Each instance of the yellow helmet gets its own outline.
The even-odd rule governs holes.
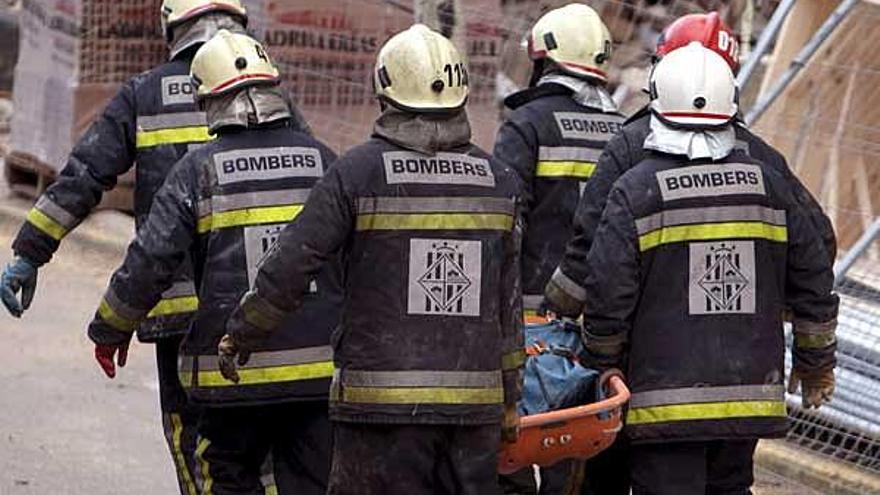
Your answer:
[[[225,12],[241,16],[245,22],[247,19],[247,12],[240,0],[163,0],[161,7],[161,18],[162,30],[167,39],[171,39],[170,30],[176,26],[187,21],[208,13],[215,12]]]
[[[528,50],[531,60],[549,59],[556,63],[561,69],[575,76],[590,77],[604,81],[608,80],[606,72],[611,58],[612,46],[612,39],[607,28],[595,10],[585,4],[573,3],[545,13],[534,25],[528,39]]]
[[[446,111],[461,108],[466,102],[468,94],[468,74],[464,59],[450,40],[422,24],[416,24],[408,29],[397,34],[387,41],[378,54],[374,75],[374,88],[378,98],[404,110],[419,112]]]
[[[245,34],[233,33],[227,30],[221,30],[197,51],[191,64],[191,76],[197,86],[197,98],[219,95],[240,87],[258,84],[277,84],[279,80],[279,73],[260,43]]]

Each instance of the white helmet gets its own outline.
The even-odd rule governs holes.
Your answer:
[[[161,7],[161,18],[162,30],[167,40],[171,40],[171,29],[187,21],[212,12],[224,12],[240,16],[246,24],[247,18],[247,12],[240,0],[163,0]]]
[[[245,34],[233,33],[227,30],[221,30],[197,51],[191,64],[191,76],[197,86],[197,98],[219,95],[240,87],[258,84],[276,84],[280,81],[278,72],[260,43]]]
[[[450,40],[422,24],[416,24],[408,29],[397,34],[387,41],[378,54],[373,81],[376,94],[378,98],[404,110],[419,112],[446,111],[461,108],[466,102],[468,94],[468,75],[464,59]]]
[[[548,58],[557,64],[564,71],[575,76],[596,78],[602,81],[607,81],[606,71],[611,58],[612,48],[612,38],[607,28],[595,10],[585,4],[573,3],[545,13],[534,25],[528,39],[528,52],[532,61]]]
[[[738,92],[735,79],[729,65],[719,54],[697,42],[693,42],[688,45],[673,51],[663,57],[653,68],[650,79],[651,108],[654,114],[667,123],[688,127],[715,127],[727,124],[734,118],[738,110]]]

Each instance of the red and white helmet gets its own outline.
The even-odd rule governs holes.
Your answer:
[[[717,11],[706,14],[693,14],[682,16],[670,24],[663,32],[658,41],[656,49],[656,56],[662,57],[679,48],[684,47],[695,41],[712,50],[721,56],[735,73],[739,67],[739,44],[735,34],[721,19]]]
[[[650,79],[651,108],[653,113],[664,122],[673,126],[691,128],[711,128],[725,125],[733,120],[738,110],[736,81],[727,61],[715,51],[707,48],[697,42],[693,42],[688,45],[671,52],[660,60],[653,68]]]

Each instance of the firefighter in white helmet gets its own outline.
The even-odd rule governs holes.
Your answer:
[[[525,219],[522,268],[523,299],[526,321],[538,319],[544,288],[563,255],[566,243],[572,234],[572,221],[584,185],[589,181],[605,143],[615,135],[624,120],[605,88],[612,54],[612,40],[608,30],[598,14],[586,4],[573,3],[545,13],[533,26],[527,37],[528,55],[534,63],[529,87],[506,98],[505,104],[510,111],[498,134],[494,151],[494,157],[516,171],[523,183]],[[552,493],[563,489],[572,470],[569,461],[554,468],[542,470],[541,493]],[[503,483],[510,486],[535,485],[531,472],[524,471],[503,479]]]
[[[334,341],[335,374],[330,395],[330,412],[334,425],[333,463],[328,494],[497,494],[497,453],[504,429],[507,439],[515,439],[521,368],[523,361],[517,239],[516,176],[470,142],[471,132],[465,109],[469,82],[465,60],[449,40],[419,23],[391,38],[379,52],[374,74],[375,90],[383,110],[371,138],[342,156],[312,192],[298,220],[281,232],[277,245],[262,261],[253,287],[230,318],[220,350],[221,367],[228,378],[237,379],[236,363],[266,336],[290,331],[278,325],[278,317],[301,306],[312,277],[331,254],[340,251],[346,262],[345,307]]]
[[[244,32],[247,12],[239,0],[164,0],[159,13],[169,50],[169,60],[126,82],[75,146],[57,179],[38,200],[12,245],[16,258],[6,268],[0,278],[0,296],[7,309],[16,317],[29,307],[34,295],[38,268],[49,261],[63,239],[100,203],[103,193],[116,185],[118,177],[135,167],[134,213],[137,226],[143,225],[153,198],[174,163],[190,148],[210,140],[204,113],[196,108],[189,72],[191,61],[196,49],[220,29]],[[190,495],[198,491],[194,455],[198,409],[190,406],[178,378],[177,366],[178,348],[198,304],[189,268],[184,268],[173,285],[137,330],[141,342],[155,343],[163,425],[182,494]],[[109,378],[115,377],[117,365],[125,365],[127,347],[97,344],[94,356]]]
[[[164,292],[172,285],[177,264],[191,252],[200,306],[181,347],[180,374],[192,401],[204,407],[199,421],[197,457],[204,494],[262,494],[260,467],[271,452],[274,476],[279,493],[325,494],[330,465],[330,426],[327,414],[327,395],[333,368],[329,344],[331,331],[336,327],[342,297],[338,263],[315,275],[315,284],[298,311],[281,322],[284,329],[251,350],[250,365],[242,367],[240,380],[233,384],[220,377],[215,350],[225,332],[225,320],[254,278],[259,260],[271,247],[281,228],[297,215],[310,190],[336,157],[327,147],[296,128],[286,96],[279,87],[279,73],[260,44],[247,35],[221,30],[194,55],[191,71],[199,104],[207,113],[208,130],[216,139],[188,153],[179,161],[155,197],[153,205],[121,267],[115,272],[89,331],[90,338],[103,345],[126,346],[132,331]]]
[[[835,333],[838,299],[832,292],[833,272],[820,233],[797,198],[794,186],[779,170],[736,146],[734,122],[737,111],[737,87],[730,67],[718,53],[696,42],[666,54],[650,75],[651,121],[643,159],[620,177],[613,186],[587,259],[589,274],[585,281],[584,342],[586,351],[580,362],[600,369],[626,365],[625,371],[632,393],[625,426],[630,443],[630,470],[633,494],[749,493],[753,481],[752,458],[758,439],[785,436],[788,427],[784,385],[783,308],[791,308],[794,335],[792,393],[802,384],[805,407],[818,407],[830,399],[834,389]]]

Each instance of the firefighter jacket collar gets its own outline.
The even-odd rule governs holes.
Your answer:
[[[714,160],[719,160],[729,155],[733,150],[736,143],[736,134],[733,125],[729,125],[720,130],[692,130],[676,129],[666,125],[652,114],[650,122],[650,133],[644,143],[643,148],[669,154],[686,156],[692,160],[704,158],[710,158]]]
[[[216,134],[220,128],[233,126],[247,128],[291,118],[292,115],[289,104],[280,87],[252,86],[230,94],[205,100],[205,106],[209,130],[210,134]]]
[[[587,80],[574,77],[566,74],[555,73],[551,73],[541,77],[538,83],[538,86],[551,83],[560,85],[572,91],[571,97],[579,104],[586,107],[606,113],[611,113],[619,111],[617,105],[605,88]]]
[[[245,34],[245,30],[237,17],[221,13],[212,13],[199,17],[195,21],[186,23],[173,29],[173,38],[170,44],[170,60],[173,60],[189,48],[206,43],[222,28],[232,32]]]
[[[462,110],[451,114],[433,114],[404,112],[393,108],[387,108],[377,120],[374,127],[374,135],[385,139],[404,148],[422,153],[433,154],[439,151],[455,149],[469,144],[471,136],[471,130],[466,111]]]

